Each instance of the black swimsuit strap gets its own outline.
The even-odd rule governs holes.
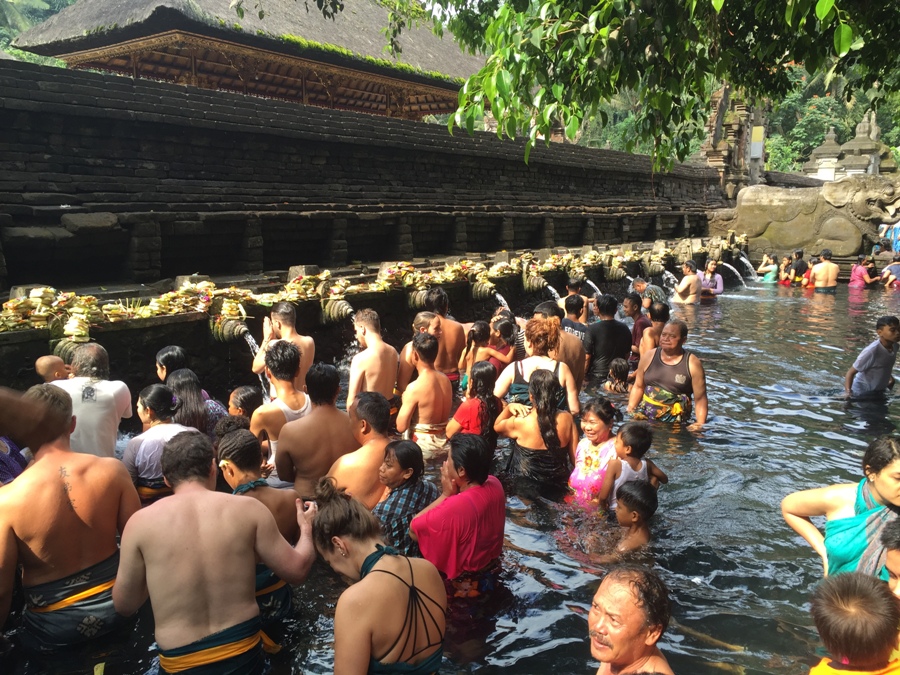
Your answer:
[[[424,631],[430,642],[420,649],[415,649],[419,628],[419,618],[427,616],[432,626],[437,626],[437,620],[423,598],[437,607],[441,605],[428,595],[415,587],[413,569],[408,557],[404,557],[408,565],[410,574],[410,582],[406,582],[402,577],[388,570],[376,569],[371,570],[372,573],[377,572],[387,574],[397,579],[408,588],[409,594],[406,616],[399,635],[381,657],[374,659],[379,662],[394,650],[406,633],[406,637],[400,655],[403,656],[410,644],[411,637],[413,652],[405,659],[410,659],[427,650],[443,644],[443,636],[439,634],[437,643],[431,640],[429,628],[427,622]]]

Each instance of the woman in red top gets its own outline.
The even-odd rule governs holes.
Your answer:
[[[493,365],[486,360],[472,364],[465,400],[457,410],[454,416],[447,424],[446,433],[448,440],[458,433],[476,434],[483,438],[492,452],[496,447],[497,435],[494,429],[494,423],[504,406],[503,402],[493,394],[497,373]]]

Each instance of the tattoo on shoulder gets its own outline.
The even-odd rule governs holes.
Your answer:
[[[75,511],[76,507],[71,494],[71,484],[68,479],[70,477],[66,467],[62,466],[59,470],[59,474],[62,481],[63,489],[66,495],[67,502],[72,510]]]

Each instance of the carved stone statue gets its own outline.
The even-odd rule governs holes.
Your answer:
[[[855,175],[814,188],[787,189],[764,186],[753,186],[745,189],[739,194],[736,208],[714,212],[710,218],[710,235],[722,235],[732,229],[737,235],[746,234],[751,253],[784,252],[801,247],[813,253],[823,248],[830,248],[835,256],[851,256],[860,252],[865,242],[876,243],[878,226],[883,223],[892,224],[900,222],[900,186],[883,176]]]

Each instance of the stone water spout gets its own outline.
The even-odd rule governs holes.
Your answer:
[[[224,343],[234,342],[249,334],[249,330],[243,320],[226,318],[227,319],[217,318],[213,318],[210,322],[210,327],[213,337],[218,341]]]
[[[322,310],[322,316],[325,323],[338,323],[354,315],[354,309],[346,299],[338,299],[336,300],[328,300],[323,303]]]

